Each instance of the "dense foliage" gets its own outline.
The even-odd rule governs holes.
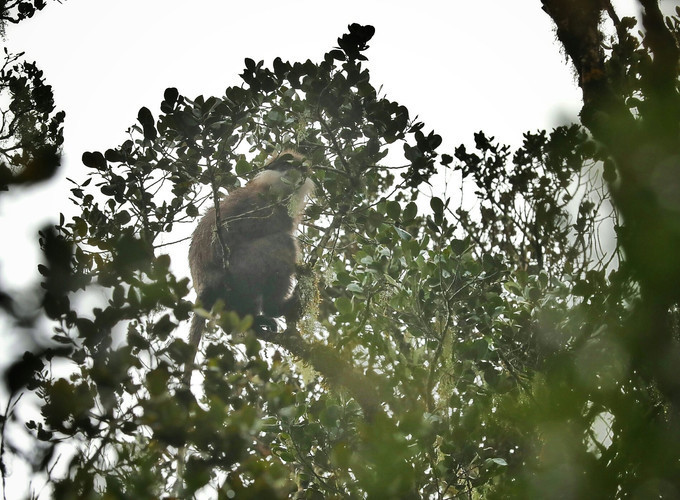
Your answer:
[[[141,109],[128,141],[107,151],[82,154],[89,173],[70,190],[81,214],[42,233],[43,312],[54,324],[51,350],[28,353],[11,368],[7,381],[12,394],[3,435],[3,454],[22,454],[6,430],[22,426],[40,450],[24,457],[47,478],[54,498],[145,498],[205,496],[212,498],[673,498],[680,495],[678,337],[678,209],[678,17],[659,22],[656,2],[645,0],[644,32],[636,36],[634,19],[618,19],[608,2],[542,1],[555,23],[559,39],[574,62],[584,94],[583,124],[525,134],[523,145],[514,151],[482,132],[448,154],[438,151],[442,141],[404,107],[381,96],[371,83],[364,53],[374,28],[353,24],[321,62],[288,63],[277,58],[270,67],[246,58],[242,86],[228,88],[223,96],[191,99],[167,88],[159,110]],[[306,154],[317,189],[299,235],[307,273],[297,289],[308,296],[305,318],[278,333],[249,331],[250,321],[215,307],[189,388],[182,377],[192,354],[185,337],[193,305],[185,263],[168,255],[172,248],[187,249],[186,239],[202,209],[244,182],[276,152],[289,147]],[[25,422],[18,421],[12,402],[29,391],[41,413]],[[603,12],[615,23],[616,35],[606,41],[600,30]],[[66,474],[51,476],[55,461]]]
[[[63,111],[56,111],[52,89],[45,81],[43,73],[35,64],[23,60],[23,53],[13,54],[4,48],[0,71],[0,98],[2,105],[0,112],[0,193],[8,190],[10,185],[31,184],[49,179],[60,165],[61,147],[63,140],[63,123],[65,115]],[[7,23],[17,23],[32,16],[47,5],[44,0],[7,0],[0,3],[0,35],[4,36],[4,28]]]
[[[60,151],[63,140],[63,122],[65,115],[63,111],[56,112],[53,94],[50,86],[45,83],[43,73],[35,64],[21,60],[22,54],[12,54],[5,50],[4,59],[0,68],[0,96],[7,105],[1,112],[0,143],[0,191],[7,191],[11,185],[34,183],[46,180],[52,176],[60,164]]]

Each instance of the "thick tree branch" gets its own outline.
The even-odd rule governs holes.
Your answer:
[[[664,21],[664,17],[659,8],[658,0],[639,0],[644,9],[642,21],[645,29],[645,40],[654,55],[653,67],[654,69],[653,75],[656,85],[660,85],[664,88],[669,87],[675,90],[678,74],[678,65],[680,57],[680,53],[674,37],[669,30]]]
[[[639,117],[633,116],[625,101],[626,97],[613,88],[602,48],[602,34],[598,28],[601,10],[613,11],[609,0],[542,0],[543,7],[556,24],[558,37],[577,70],[584,103],[581,113],[582,122],[599,142],[604,145],[617,167],[619,178],[610,186],[613,201],[623,218],[620,240],[629,264],[640,284],[643,300],[635,307],[633,327],[621,333],[629,340],[635,371],[657,382],[659,388],[680,413],[680,379],[660,367],[664,365],[677,366],[677,345],[668,326],[669,308],[680,301],[680,262],[677,258],[677,249],[680,245],[678,194],[674,188],[680,175],[677,162],[668,162],[668,158],[677,158],[680,154],[678,142],[680,101],[677,90],[678,65],[680,54],[674,38],[665,25],[657,0],[639,0],[644,9],[643,23],[646,30],[644,42],[651,52],[651,65],[644,60],[637,69],[644,101],[638,110]]]
[[[604,55],[602,49],[602,35],[598,29],[601,13],[603,6],[591,0],[542,0],[543,10],[552,18],[556,25],[558,38],[564,47],[577,70],[581,87],[588,86],[603,79],[604,75]]]
[[[380,391],[381,383],[377,378],[359,372],[356,368],[345,361],[330,347],[324,345],[307,343],[295,328],[288,327],[284,332],[276,332],[264,330],[259,330],[255,333],[258,339],[278,345],[286,349],[292,354],[313,367],[318,373],[322,375],[330,386],[345,388],[353,398],[354,397],[363,410],[368,421],[372,420],[377,414],[382,412],[381,404],[384,391]]]
[[[581,112],[582,123],[600,140],[609,146],[613,145],[616,150],[631,143],[630,136],[635,130],[634,120],[623,99],[613,91],[608,81],[605,69],[605,55],[602,48],[603,36],[599,29],[601,14],[609,2],[586,0],[542,0],[543,10],[554,20],[557,30],[557,36],[573,63],[578,74],[584,105]]]
[[[677,84],[680,54],[675,38],[666,25],[662,14],[659,8],[657,0],[639,0],[644,9],[642,21],[645,31],[645,42],[654,57],[648,72],[642,76],[642,84],[646,95],[647,115],[652,114],[652,119],[646,120],[652,135],[663,143],[666,149],[673,149],[677,147],[677,138],[680,131],[680,122],[678,118],[680,111],[680,101],[677,90]]]

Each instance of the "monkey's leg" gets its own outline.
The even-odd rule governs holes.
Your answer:
[[[265,313],[277,317],[282,316],[286,318],[287,323],[299,321],[315,300],[317,293],[317,286],[316,277],[312,268],[305,264],[299,264],[295,266],[295,273],[296,283],[292,292],[267,299],[265,297],[265,303],[272,305],[273,309],[268,311],[265,307]]]
[[[295,270],[296,249],[294,240],[288,233],[275,233],[266,237],[259,238],[245,245],[232,249],[229,272],[232,289],[230,295],[233,303],[227,304],[242,313],[249,313],[256,316],[264,312],[267,316],[276,317],[281,315],[279,311],[282,304],[290,293],[291,283],[291,278]],[[257,300],[257,310],[253,310],[248,303]]]

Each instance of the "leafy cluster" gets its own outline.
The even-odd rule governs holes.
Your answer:
[[[61,149],[63,142],[63,123],[65,116],[64,111],[56,111],[52,89],[45,81],[43,73],[36,64],[22,60],[23,53],[13,54],[4,48],[3,60],[0,69],[0,95],[3,105],[0,115],[0,192],[8,190],[9,186],[17,184],[29,184],[43,181],[50,178],[60,165]],[[12,0],[3,2],[0,6],[0,35],[4,36],[5,23],[16,23],[29,18],[46,6],[45,0]]]
[[[167,88],[159,111],[142,108],[126,142],[104,152],[86,152],[82,159],[89,175],[70,190],[81,213],[42,233],[43,310],[55,326],[51,349],[27,354],[10,369],[8,380],[14,399],[22,390],[36,394],[40,413],[22,427],[39,447],[27,460],[45,473],[55,498],[137,498],[209,496],[219,498],[554,498],[674,496],[678,491],[677,377],[671,369],[678,343],[677,303],[672,290],[658,289],[661,269],[675,277],[666,241],[642,223],[673,233],[673,204],[660,202],[651,182],[630,183],[634,146],[645,152],[655,137],[657,93],[678,96],[645,80],[657,69],[653,21],[641,41],[631,34],[633,23],[616,18],[617,40],[607,52],[589,30],[593,12],[598,30],[602,5],[583,10],[581,2],[543,1],[546,11],[556,20],[558,36],[577,65],[585,98],[584,124],[527,134],[515,152],[481,132],[449,154],[438,153],[442,138],[411,118],[406,108],[379,95],[364,64],[372,27],[353,25],[321,62],[245,61],[242,86],[228,88],[223,96],[191,99]],[[250,322],[216,306],[189,385],[184,377],[194,355],[185,338],[193,304],[184,264],[170,254],[176,247],[181,260],[198,213],[255,174],[271,155],[289,147],[305,154],[317,189],[299,236],[306,275],[319,292],[313,315],[279,333],[249,331]],[[612,142],[611,128],[626,132],[627,123],[588,87],[601,70],[643,137]],[[671,168],[675,144],[659,134],[661,156],[633,157],[640,164]],[[641,265],[637,245],[640,234],[649,234],[657,262]],[[19,423],[9,405],[4,430],[5,454],[22,454],[6,431]],[[460,193],[436,190],[433,186],[454,175],[461,179]],[[669,350],[657,367],[644,352],[647,338],[653,353]],[[663,28],[677,40],[679,21],[672,17]],[[637,205],[640,189],[652,199],[652,205]],[[55,462],[68,473],[50,478]],[[571,43],[585,35],[596,47]]]
[[[54,98],[51,87],[45,83],[43,72],[34,64],[19,60],[23,54],[11,54],[5,49],[4,61],[0,73],[0,96],[10,103],[1,113],[0,144],[0,191],[6,191],[9,185],[40,182],[51,177],[60,164],[60,152],[63,141],[63,123],[65,116],[63,111],[55,112]]]
[[[33,17],[35,13],[43,9],[46,5],[46,0],[4,0],[0,6],[0,32],[4,37],[4,27],[6,23],[16,24],[23,20]]]

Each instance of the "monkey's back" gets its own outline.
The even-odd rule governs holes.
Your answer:
[[[259,306],[251,304],[262,296],[278,296],[287,294],[294,271],[297,251],[296,241],[293,235],[294,221],[289,213],[287,204],[269,194],[269,186],[263,183],[252,182],[245,187],[236,189],[220,202],[221,237],[228,252],[228,269],[224,269],[221,244],[215,230],[215,208],[210,208],[199,222],[193,235],[189,253],[190,268],[195,289],[204,307],[211,307],[215,300],[222,299],[231,308],[242,314],[260,312],[251,310]]]

